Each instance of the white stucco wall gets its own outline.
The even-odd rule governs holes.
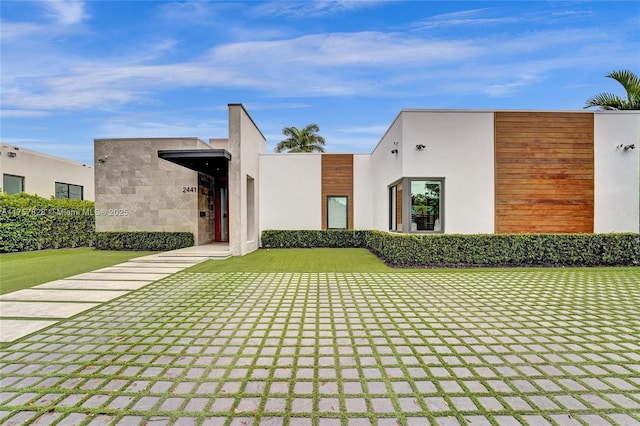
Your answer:
[[[389,226],[388,186],[403,177],[402,164],[403,157],[401,144],[403,136],[403,115],[401,112],[396,118],[375,148],[371,155],[371,159],[372,179],[370,184],[372,188],[372,224],[371,229],[388,230]],[[398,149],[398,154],[391,154],[393,149]],[[394,142],[398,142],[397,146]]]
[[[57,182],[83,186],[83,200],[95,200],[94,181],[94,167],[58,157],[12,145],[1,143],[0,148],[0,180],[4,173],[24,177],[24,192],[38,195],[45,198],[55,196],[55,182]],[[9,152],[16,155],[10,157]]]
[[[493,233],[495,228],[494,163],[494,112],[472,111],[430,111],[408,110],[402,112],[402,144],[401,151],[404,177],[444,178],[444,233]],[[422,150],[415,149],[417,144],[423,144],[427,147]]]
[[[614,112],[598,111],[595,115],[594,131],[595,147],[594,173],[595,185],[594,232],[598,233],[615,232],[638,232],[640,215],[639,203],[640,127],[640,113],[631,111],[627,112],[619,111]],[[624,151],[623,147],[632,144],[637,148]]]
[[[373,201],[374,189],[372,184],[373,180],[372,157],[370,154],[356,154],[353,158],[353,162],[354,166],[353,171],[353,190],[354,222],[353,220],[354,229],[373,229],[374,217]]]
[[[260,230],[279,229],[321,229],[321,155],[313,154],[295,153],[297,154],[264,154],[260,156]]]
[[[265,150],[267,141],[241,104],[229,104],[229,151],[232,155],[232,159],[229,165],[229,245],[233,255],[243,255],[257,249],[259,245],[260,199],[260,162],[259,157]],[[248,208],[247,189],[248,177],[254,179],[254,189],[253,197],[254,208],[252,213]],[[251,233],[251,222],[254,228]]]

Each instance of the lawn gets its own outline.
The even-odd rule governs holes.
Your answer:
[[[389,272],[397,270],[389,267],[372,253],[365,249],[347,248],[338,249],[330,248],[315,248],[311,249],[261,249],[241,257],[233,257],[224,261],[212,260],[194,266],[184,272]]]
[[[44,250],[32,252],[0,254],[0,294],[4,294],[22,289],[29,288],[47,282],[68,277],[125,262],[130,259],[154,253],[155,252],[108,251],[96,250],[92,248],[77,248],[73,249]]]

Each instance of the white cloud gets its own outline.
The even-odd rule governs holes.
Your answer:
[[[64,25],[70,25],[82,22],[87,16],[85,12],[85,6],[84,2],[75,0],[43,0],[42,4],[47,11],[49,15],[55,19],[57,23]]]
[[[206,142],[209,137],[227,137],[228,131],[228,124],[226,120],[215,120],[199,121],[196,119],[180,119],[167,117],[165,121],[149,121],[139,117],[127,117],[129,118],[111,120],[101,123],[98,129],[98,136],[95,138],[117,138],[121,137],[132,138],[155,137],[200,137]]]
[[[51,115],[51,112],[47,111],[31,110],[5,109],[0,111],[0,117],[5,118],[20,118],[37,117],[41,117]]]
[[[18,23],[6,21],[2,21],[0,24],[0,32],[3,43],[16,40],[20,40],[31,35],[40,31],[42,27],[38,25],[30,23]]]
[[[482,26],[500,24],[512,24],[523,20],[523,17],[511,16],[504,16],[492,17],[484,16],[491,10],[487,8],[482,8],[435,15],[423,20],[400,26],[399,28],[411,30],[426,30],[450,27],[463,26]]]
[[[340,0],[315,0],[313,1],[278,1],[265,3],[260,5],[253,10],[254,14],[261,16],[285,16],[297,18],[303,17],[306,18],[333,15],[356,10],[374,7],[384,1]]]
[[[130,46],[126,53],[113,57],[95,56],[78,58],[58,47],[33,52],[18,59],[23,50],[19,43],[3,53],[11,66],[3,67],[2,86],[4,107],[13,110],[34,111],[112,108],[133,103],[154,103],[160,92],[188,87],[229,88],[247,90],[274,98],[298,98],[306,96],[356,96],[413,97],[449,91],[455,94],[486,94],[490,96],[506,96],[544,79],[554,71],[578,64],[584,65],[607,61],[616,64],[616,55],[628,56],[628,52],[602,47],[610,44],[609,36],[593,31],[568,29],[525,33],[509,37],[490,34],[482,38],[429,38],[399,32],[387,33],[370,31],[303,35],[299,37],[229,43],[214,45],[202,54],[180,62],[162,62],[166,52],[172,52],[177,44],[170,38]],[[10,33],[30,31],[29,27],[9,29]],[[482,11],[468,11],[469,17]]]

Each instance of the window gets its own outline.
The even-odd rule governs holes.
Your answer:
[[[440,180],[432,180],[410,179],[411,197],[411,211],[412,231],[423,231],[442,232],[442,205],[441,198],[443,182]]]
[[[3,180],[2,191],[10,195],[19,193],[24,192],[24,177],[22,176],[13,175],[7,174],[3,174]]]
[[[388,187],[389,225],[389,231],[406,232],[444,232],[444,211],[444,178],[403,178]]]
[[[348,196],[327,196],[327,229],[348,229]]]
[[[55,197],[59,199],[68,199],[83,200],[83,187],[78,185],[56,182],[55,185]]]
[[[390,207],[389,216],[389,230],[394,231],[401,232],[403,231],[402,222],[402,188],[403,186],[401,182],[396,184],[389,187],[389,209]]]

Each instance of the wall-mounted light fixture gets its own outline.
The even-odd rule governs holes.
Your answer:
[[[397,154],[398,153],[398,149],[395,149],[391,150],[392,155],[393,154]]]
[[[426,148],[427,147],[423,144],[417,144],[416,147],[417,150],[422,150]]]
[[[9,157],[13,158],[17,156],[18,155],[14,152],[9,152],[7,153],[8,157]]]
[[[630,149],[632,150],[635,149],[635,144],[629,144],[631,145],[626,145],[624,146],[624,150],[626,151]]]
[[[105,163],[107,159],[107,157],[108,156],[104,155],[98,159],[98,162],[101,163]]]

